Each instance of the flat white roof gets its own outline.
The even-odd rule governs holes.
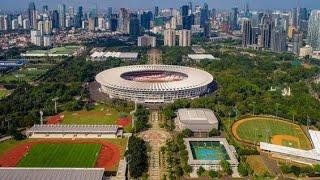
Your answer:
[[[66,180],[64,179],[73,180],[102,180],[104,172],[104,168],[0,168],[0,179],[3,180]]]
[[[134,59],[138,58],[138,53],[134,52],[94,52],[89,56],[92,58],[99,58],[106,57],[123,58],[136,58]]]
[[[28,133],[117,133],[118,129],[118,125],[34,125],[34,126],[30,128],[27,132]]]
[[[214,60],[215,58],[213,55],[209,54],[190,54],[187,56],[191,59],[196,60],[204,60],[205,59]]]
[[[260,149],[273,152],[290,155],[294,156],[299,157],[316,160],[320,161],[320,153],[318,153],[315,149],[309,150],[304,150],[288,147],[279,145],[271,144],[263,142],[260,142]]]
[[[213,111],[209,109],[193,108],[184,108],[178,110],[178,114],[179,120],[185,123],[191,124],[206,123],[211,124],[218,123],[218,121]]]
[[[309,130],[309,132],[313,146],[315,150],[319,153],[320,153],[320,131]]]

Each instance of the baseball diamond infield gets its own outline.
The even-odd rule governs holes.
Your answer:
[[[266,142],[274,144],[279,145],[301,149],[308,150],[312,149],[311,144],[307,136],[299,125],[283,120],[271,117],[251,117],[236,121],[232,126],[232,133],[238,141],[252,144],[262,142]]]
[[[38,166],[42,167],[42,165],[48,167],[58,167],[62,166],[67,167],[78,167],[79,165],[70,164],[71,160],[69,159],[72,158],[82,157],[85,153],[89,159],[84,158],[80,158],[82,162],[79,164],[83,164],[85,166],[91,166],[100,168],[104,168],[107,170],[114,170],[117,164],[120,159],[120,149],[116,145],[111,143],[106,140],[100,140],[95,139],[91,140],[59,140],[40,139],[36,140],[27,141],[12,148],[5,152],[0,158],[0,167],[13,167],[20,166],[33,167]],[[37,147],[39,149],[38,145],[40,145],[43,150],[43,157],[49,157],[47,155],[53,154],[59,158],[65,158],[66,162],[55,162],[54,158],[51,158],[52,162],[48,164],[48,159],[39,160],[34,156],[33,147]],[[61,156],[55,154],[55,152],[48,152],[50,146],[51,148],[55,145],[57,145],[55,150],[59,151],[59,145],[68,145],[74,145],[78,147],[73,148],[74,152],[66,152],[65,154],[61,154]],[[92,150],[93,154],[87,153],[80,149],[79,146],[85,149]],[[29,160],[33,160],[37,162],[26,162],[29,154],[34,157],[29,157]],[[74,155],[74,153],[79,153],[79,155]],[[67,154],[71,154],[70,158],[67,155]]]

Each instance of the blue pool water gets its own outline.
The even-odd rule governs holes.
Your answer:
[[[200,141],[202,142],[190,142],[193,158],[197,160],[222,160],[220,159],[230,160],[225,148],[220,142],[204,142]]]

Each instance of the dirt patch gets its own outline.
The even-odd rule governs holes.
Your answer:
[[[131,124],[131,119],[129,118],[119,118],[117,122],[118,125],[124,127],[125,127]]]
[[[301,145],[299,139],[295,137],[288,135],[276,135],[271,138],[271,143],[276,145],[280,145],[283,146],[285,142],[289,142],[290,144],[290,142],[297,145],[300,149],[301,147]],[[288,145],[290,145],[289,143]]]
[[[63,115],[55,115],[57,116],[52,116],[47,119],[47,123],[45,124],[60,124],[62,121],[64,117]]]
[[[18,145],[4,153],[0,158],[0,167],[13,167],[17,166],[20,160],[22,160],[27,153],[32,147],[32,146],[36,144],[47,143],[57,144],[61,143],[70,144],[79,144],[83,143],[90,144],[99,144],[103,145],[99,153],[95,167],[101,168],[105,168],[107,170],[112,170],[117,164],[120,159],[120,149],[115,145],[105,140],[96,139],[84,140],[73,140],[45,139],[39,139],[31,141]]]

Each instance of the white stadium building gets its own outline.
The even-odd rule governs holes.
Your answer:
[[[134,101],[138,103],[169,103],[174,101],[174,100],[187,98],[188,99],[193,99],[214,90],[215,86],[214,85],[213,76],[205,71],[189,67],[169,65],[136,65],[132,66],[125,66],[106,70],[100,73],[96,76],[96,80],[101,86],[100,91],[109,95],[110,98],[116,98]]]

